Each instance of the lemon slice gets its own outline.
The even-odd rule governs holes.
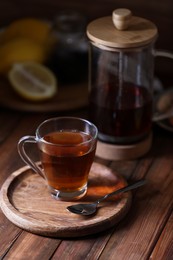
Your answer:
[[[55,76],[52,71],[43,65],[33,62],[24,62],[22,63],[15,63],[11,69],[8,74],[8,78],[12,86],[17,93],[22,97],[28,100],[35,101],[40,101],[48,99],[54,96],[57,91],[57,81]]]

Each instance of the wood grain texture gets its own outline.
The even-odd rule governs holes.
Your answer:
[[[121,161],[113,161],[97,159],[97,161],[103,164],[108,165],[111,169],[119,172],[127,179],[137,179],[145,176],[149,182],[149,186],[141,188],[134,193],[132,206],[129,212],[122,221],[110,229],[104,232],[80,239],[73,239],[71,238],[62,240],[38,236],[21,230],[6,219],[1,211],[0,217],[0,223],[4,230],[0,235],[0,255],[6,255],[5,259],[36,259],[41,259],[46,260],[50,258],[55,259],[59,258],[69,260],[72,255],[74,260],[83,258],[90,260],[104,258],[117,259],[117,254],[121,260],[131,258],[136,259],[149,259],[154,248],[160,249],[161,255],[171,256],[171,233],[173,228],[171,218],[168,225],[165,225],[171,213],[172,208],[171,204],[172,194],[172,176],[173,163],[172,156],[173,152],[172,135],[160,129],[156,128],[154,131],[154,140],[152,148],[148,155],[139,160]],[[25,134],[29,132],[34,132],[35,126],[38,125],[45,115],[25,115],[21,122],[16,121],[16,128],[12,125],[8,124],[8,129],[13,129],[11,134],[0,147],[1,158],[0,162],[1,172],[0,178],[1,184],[5,178],[5,174],[7,176],[21,163],[20,159],[16,157],[15,147],[16,141],[21,134]],[[5,156],[3,150],[10,150]],[[167,239],[162,240],[162,233],[164,238],[167,233]],[[153,260],[160,258],[155,258],[153,254]],[[159,244],[157,243],[160,236]],[[160,247],[161,242],[162,250]]]
[[[129,181],[143,177],[148,178],[150,185],[146,188],[142,188],[133,193],[133,199],[132,206],[129,212],[122,221],[110,229],[104,232],[83,238],[74,239],[72,238],[66,239],[48,238],[33,234],[23,230],[13,224],[0,212],[0,258],[11,260],[18,259],[42,260],[53,259],[78,260],[83,259],[92,260],[119,259],[123,260],[136,259],[142,259],[163,260],[173,259],[172,232],[173,228],[172,213],[173,208],[172,204],[173,164],[173,141],[172,134],[154,125],[152,150],[144,157],[137,160],[119,161],[104,160],[96,158],[98,162],[108,166],[113,170],[117,171]],[[156,43],[156,47],[173,51],[173,33],[172,35],[173,21],[172,17],[173,11],[173,0],[157,1],[159,0],[147,1],[141,0],[140,3],[136,0],[129,1],[119,0],[88,0],[87,2],[79,0],[67,0],[61,1],[49,0],[32,0],[28,1],[14,0],[2,0],[0,3],[0,26],[3,27],[13,20],[20,17],[29,16],[52,19],[60,9],[68,8],[72,8],[84,13],[91,20],[104,16],[110,15],[113,9],[123,7],[131,9],[134,15],[149,19],[157,25],[159,33],[158,39]],[[37,125],[43,120],[51,115],[45,112],[38,115],[34,113],[29,114],[5,109],[1,106],[0,113],[0,153],[1,157],[0,164],[0,187],[8,176],[23,165],[17,153],[16,146],[17,140],[22,136],[26,134],[34,133]],[[172,85],[172,61],[163,59],[156,59],[156,75],[160,77],[166,88]],[[85,117],[87,113],[82,110],[76,111],[67,111],[63,114]],[[59,116],[63,113],[56,112],[50,116]]]
[[[22,166],[23,164],[17,152],[17,142],[21,136],[25,133],[34,133],[37,125],[47,117],[43,112],[42,115],[33,114],[29,115],[17,112],[7,110],[3,110],[1,107],[0,114],[0,125],[1,123],[0,132],[1,141],[0,150],[1,157],[0,164],[0,188],[9,175],[14,171]],[[4,215],[0,209],[0,259],[3,258],[10,249],[15,243],[18,239],[21,234],[22,234],[22,230],[9,221]],[[24,121],[20,119],[24,116]],[[23,250],[25,247],[23,245]],[[33,151],[34,154],[34,148]],[[14,259],[16,258],[11,258]]]
[[[172,228],[173,218],[173,214],[171,214],[170,218],[169,218],[167,223],[162,233],[154,250],[151,256],[151,259],[173,259],[173,247],[172,249],[173,237]]]
[[[13,246],[13,250],[8,252],[5,258],[11,260],[17,259],[16,260],[28,259],[32,260],[36,259],[40,259],[44,260],[51,259],[51,257],[53,253],[60,244],[62,240],[44,237],[38,235],[34,235],[30,233],[26,232],[21,232],[20,236],[16,240]],[[33,252],[35,252],[35,254],[33,257]]]
[[[103,45],[107,47],[122,48],[130,48],[143,46],[155,41],[157,36],[157,29],[155,25],[151,22],[145,19],[139,17],[133,16],[131,19],[128,29],[121,31],[116,29],[114,25],[112,20],[112,16],[107,16],[109,17],[105,17],[97,19],[93,21],[88,25],[87,30],[87,34],[90,40],[99,45]]]
[[[166,146],[166,140],[169,140],[163,137],[155,143],[149,157],[142,160],[132,175],[138,176],[146,171],[147,173],[145,177],[148,181],[148,183],[145,188],[140,190],[141,192],[136,195],[131,208],[131,214],[119,224],[111,238],[100,259],[103,260],[107,257],[111,259],[115,259],[119,260],[124,259],[128,259],[130,255],[134,260],[143,259],[148,259],[155,245],[156,240],[159,238],[163,230],[163,236],[164,234],[163,227],[170,213],[169,210],[169,200],[173,197],[172,182],[172,176],[173,162],[172,158],[173,148]],[[167,254],[166,250],[170,247],[170,237],[161,242],[165,241],[167,245],[161,252]],[[159,258],[152,257],[149,259],[165,259],[156,254]],[[154,157],[152,160],[152,155],[154,152]],[[169,224],[169,232],[171,232]],[[159,244],[155,247],[159,248]],[[123,246],[127,244],[127,248]],[[162,147],[161,150],[157,148]],[[148,165],[148,171],[147,168],[147,163]]]
[[[100,204],[97,214],[90,217],[85,217],[71,213],[66,210],[66,207],[72,204],[72,202],[57,201],[51,198],[51,197],[47,190],[47,187],[43,179],[38,175],[33,173],[28,167],[24,167],[13,173],[11,175],[6,181],[2,187],[1,190],[0,202],[2,210],[9,220],[18,226],[30,232],[46,236],[59,237],[79,237],[100,232],[113,226],[126,214],[130,206],[131,200],[131,196],[129,192],[124,195],[110,198],[107,202]],[[125,180],[110,169],[98,163],[93,163],[90,173],[89,185],[87,194],[81,201],[91,202],[96,200],[100,196],[102,196],[125,185]],[[80,202],[73,202],[74,204]]]

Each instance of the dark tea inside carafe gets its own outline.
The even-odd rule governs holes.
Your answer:
[[[89,102],[90,103],[89,108],[90,119],[97,125],[99,132],[98,138],[103,141],[112,143],[123,144],[137,142],[142,139],[145,138],[150,131],[152,122],[151,120],[152,110],[152,96],[150,92],[144,87],[135,85],[131,83],[125,82],[123,83],[122,88],[116,86],[115,82],[109,83],[102,85],[93,86],[90,93]]]

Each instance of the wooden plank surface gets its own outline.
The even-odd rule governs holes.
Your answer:
[[[142,188],[134,193],[134,198],[132,207],[129,213],[121,223],[110,230],[97,235],[87,237],[80,240],[67,239],[60,243],[59,239],[55,240],[50,238],[45,238],[28,233],[24,231],[22,233],[17,227],[10,223],[1,212],[0,219],[1,226],[4,226],[5,235],[0,235],[0,252],[3,256],[7,251],[6,259],[15,259],[16,256],[20,260],[25,256],[31,259],[39,259],[39,257],[44,257],[41,259],[47,259],[51,256],[54,260],[62,254],[62,259],[68,259],[72,256],[76,259],[80,259],[81,254],[88,259],[105,259],[107,256],[114,260],[118,253],[119,259],[128,259],[129,255],[133,255],[134,259],[139,259],[139,255],[146,259],[151,254],[155,244],[165,234],[164,227],[166,220],[170,215],[170,207],[169,196],[173,196],[171,182],[173,182],[172,176],[173,162],[172,158],[173,150],[173,146],[167,146],[170,141],[170,135],[161,130],[161,134],[155,133],[154,145],[150,153],[142,159],[138,160],[118,162],[114,162],[98,159],[96,161],[101,162],[116,170],[129,180],[136,179],[146,176],[149,182],[147,189]],[[9,169],[15,169],[22,164],[19,157],[16,163],[17,152],[15,147],[16,141],[22,133],[26,135],[30,126],[29,133],[33,132],[37,124],[48,115],[36,116],[32,115],[27,117],[18,124],[18,119],[16,123],[17,128],[12,133],[9,138],[0,146],[0,152],[2,153],[4,147],[11,147],[11,152],[2,156],[4,160],[0,161],[0,166],[2,170],[1,182],[10,174]],[[162,254],[166,253],[167,247],[171,242],[171,236],[169,236],[165,243],[161,240],[163,250]],[[172,227],[172,220],[168,225],[169,231]],[[34,257],[32,252],[38,250]],[[159,151],[158,147],[163,147]],[[124,243],[127,247],[123,247]],[[46,249],[49,245],[49,250]],[[9,157],[11,159],[8,163]]]
[[[23,232],[20,236],[16,241],[13,246],[13,250],[9,250],[5,258],[11,260],[18,259],[16,260],[29,259],[33,260],[37,259],[41,259],[45,260],[50,259],[56,249],[60,244],[62,240],[48,238],[30,234],[30,233]]]
[[[172,246],[173,242],[173,234],[172,230],[173,224],[172,226],[173,220],[173,214],[171,214],[166,225],[163,230],[160,237],[159,238],[158,242],[155,247],[154,250],[151,255],[151,259],[172,259],[173,254],[173,250]]]

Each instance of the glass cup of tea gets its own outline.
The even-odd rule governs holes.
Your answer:
[[[86,194],[89,172],[94,159],[97,141],[97,137],[98,131],[96,126],[90,122],[84,119],[73,117],[58,117],[49,119],[41,123],[36,130],[35,136],[25,136],[20,139],[18,143],[18,151],[24,162],[45,179],[50,192],[55,199],[66,200],[73,200],[81,198]],[[28,143],[36,143],[38,148],[41,166],[35,162],[27,155],[25,144]]]

